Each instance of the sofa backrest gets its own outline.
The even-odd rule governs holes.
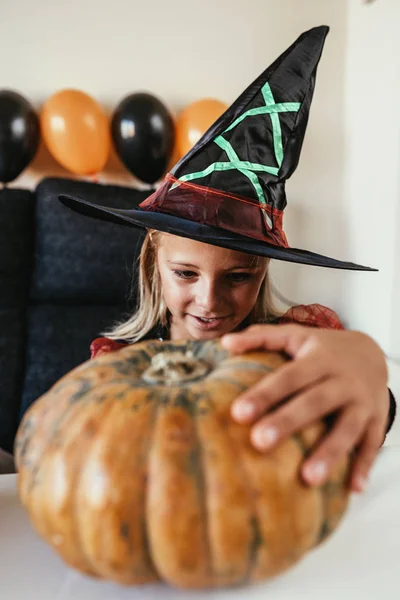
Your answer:
[[[0,193],[0,447],[11,450],[18,418],[24,375],[26,322],[26,310],[28,301],[30,278],[33,264],[34,248],[34,227],[35,195],[27,190],[2,189]]]
[[[134,228],[120,226],[82,216],[64,207],[57,199],[58,194],[63,193],[79,196],[96,203],[121,208],[135,208],[149,193],[118,186],[110,186],[64,179],[47,178],[38,185],[35,196],[26,191],[8,190],[0,193],[0,220],[5,213],[6,227],[0,226],[0,249],[10,249],[4,262],[0,256],[0,291],[5,286],[6,292],[0,294],[0,317],[5,323],[1,330],[7,332],[0,346],[0,391],[4,391],[0,399],[0,446],[10,450],[20,419],[29,406],[63,375],[89,358],[89,343],[104,330],[131,312],[135,305],[135,266],[143,239],[143,232]],[[6,415],[3,425],[1,414]]]

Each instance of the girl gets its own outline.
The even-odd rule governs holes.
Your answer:
[[[387,386],[387,369],[383,352],[371,338],[359,332],[345,331],[335,313],[321,306],[297,307],[281,318],[272,306],[268,275],[268,263],[271,258],[319,266],[367,271],[371,269],[290,247],[282,228],[283,211],[286,205],[285,182],[296,168],[306,127],[318,63],[328,28],[320,27],[305,33],[247,89],[167,176],[162,184],[138,209],[121,210],[98,206],[76,198],[61,196],[60,200],[67,206],[85,214],[127,225],[145,227],[148,231],[140,256],[139,308],[131,318],[92,343],[92,356],[115,350],[144,338],[179,339],[220,339],[228,350],[238,352],[261,348],[284,351],[294,359],[263,379],[232,405],[232,418],[252,424],[251,442],[261,451],[266,451],[290,434],[324,415],[335,415],[334,425],[302,466],[302,477],[311,485],[320,485],[325,481],[330,470],[344,454],[356,449],[351,480],[352,491],[363,491],[371,465],[394,418],[395,402]],[[272,411],[283,399],[290,399]]]

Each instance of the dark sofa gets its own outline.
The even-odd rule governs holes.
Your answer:
[[[64,374],[90,357],[89,344],[101,331],[132,310],[136,301],[135,290],[131,285],[137,257],[143,238],[141,231],[83,217],[65,208],[56,198],[59,193],[75,194],[100,204],[128,208],[137,206],[149,193],[117,186],[108,186],[65,179],[47,178],[42,181],[34,191],[5,189],[0,192],[0,448],[12,453],[15,435],[22,415],[31,404]]]

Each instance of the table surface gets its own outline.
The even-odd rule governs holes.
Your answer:
[[[336,532],[318,548],[312,551],[291,569],[277,578],[259,585],[236,589],[202,592],[191,592],[176,590],[160,584],[135,588],[124,587],[108,582],[100,582],[84,576],[66,567],[52,549],[36,535],[18,499],[16,488],[16,475],[0,475],[0,582],[1,598],[16,600],[207,600],[211,599],[280,600],[309,600],[314,597],[320,600],[359,600],[400,599],[400,447],[383,447],[376,461],[367,491],[362,495],[353,495],[347,514]]]

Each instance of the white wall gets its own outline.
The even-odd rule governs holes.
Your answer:
[[[356,258],[379,268],[380,273],[368,275],[360,274],[349,278],[342,297],[346,303],[348,316],[353,326],[365,329],[379,339],[390,355],[400,358],[400,322],[398,312],[400,301],[400,288],[397,281],[400,274],[400,268],[396,256],[399,252],[400,213],[399,209],[400,185],[400,113],[398,104],[400,93],[400,3],[396,0],[379,0],[367,6],[356,0],[349,0],[346,92],[346,171],[345,216],[351,227],[351,252]]]
[[[360,328],[374,335],[387,351],[400,348],[399,318],[395,309],[395,274],[400,275],[400,266],[395,264],[396,227],[399,180],[396,167],[399,163],[397,102],[399,86],[392,81],[396,53],[400,55],[398,28],[398,0],[380,0],[368,5],[359,0],[205,0],[201,2],[182,0],[143,2],[136,0],[0,0],[0,86],[17,89],[32,101],[37,109],[50,94],[63,87],[77,87],[96,97],[110,112],[127,93],[145,90],[157,95],[175,112],[197,98],[214,96],[228,103],[304,30],[315,25],[328,24],[331,28],[319,69],[311,115],[300,164],[287,186],[289,204],[285,216],[285,227],[291,245],[379,267],[380,274],[358,274],[279,263],[272,268],[278,288],[294,302],[322,302],[337,310],[347,325]],[[72,176],[58,166],[42,146],[31,168],[14,182],[13,186],[32,186],[46,174]],[[100,180],[134,185],[134,181],[113,154]]]
[[[329,91],[328,67],[344,60],[345,0],[301,0],[302,11],[297,0],[204,0],[200,2],[184,0],[157,1],[147,2],[135,0],[0,0],[0,56],[9,58],[0,62],[0,85],[18,89],[40,107],[43,101],[56,90],[66,87],[77,87],[96,97],[109,112],[125,95],[133,91],[146,90],[158,96],[176,112],[195,99],[211,95],[229,103],[282,51],[305,29],[323,23],[329,23],[333,29],[325,62],[325,79],[319,87],[320,104],[324,104]],[[16,181],[15,185],[31,184],[41,178],[44,171],[67,175],[42,148],[32,168]],[[114,155],[101,179],[130,183],[134,183]],[[318,125],[321,116],[316,108],[314,123]],[[340,87],[336,93],[336,100],[344,92]],[[342,77],[343,68],[338,67],[337,74]],[[331,110],[335,104],[334,97],[330,102]]]

